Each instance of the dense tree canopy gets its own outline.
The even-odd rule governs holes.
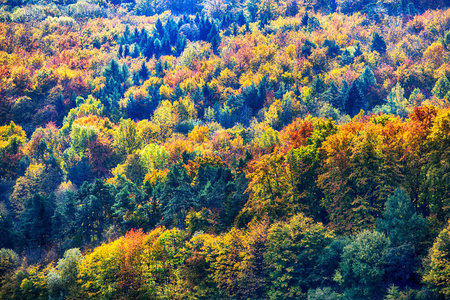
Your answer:
[[[347,0],[297,1],[264,0],[72,1],[2,1],[0,8],[0,299],[445,299],[449,297],[449,252],[450,146],[450,12],[448,1],[403,0],[399,1]]]

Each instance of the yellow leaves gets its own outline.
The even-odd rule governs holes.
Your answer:
[[[106,78],[103,76],[98,76],[100,77],[95,77],[95,78],[91,80],[90,84],[93,89],[92,91],[93,93],[97,93],[101,91],[105,86],[105,84]]]
[[[26,140],[26,135],[21,126],[17,125],[11,120],[10,125],[0,126],[0,153],[4,154],[11,151],[15,154],[18,150],[18,148],[24,144]]]
[[[281,68],[278,66],[269,62],[262,64],[259,69],[259,72],[264,75],[268,77],[269,81],[273,83],[277,83],[280,76],[282,72]]]
[[[79,271],[78,278],[80,283],[82,283],[82,289],[85,290],[90,297],[100,296],[105,296],[115,290],[116,281],[109,277],[119,272],[120,268],[119,260],[121,243],[123,242],[123,237],[122,237],[111,243],[102,245],[94,249],[94,251],[86,256],[79,266]]]
[[[286,18],[280,17],[270,23],[270,27],[272,27],[276,30],[285,31],[292,30],[298,28],[301,24],[301,18],[294,18],[296,17]]]
[[[63,65],[55,70],[55,72],[61,81],[68,81],[74,78],[78,75],[79,75],[78,72],[69,68],[65,65]]]
[[[449,140],[450,138],[450,110],[446,109],[444,110],[440,110],[437,116],[431,129],[431,131],[428,137],[427,138],[428,141],[437,143],[441,143],[442,141]]]
[[[153,186],[158,182],[165,182],[169,169],[156,169],[149,173],[146,174],[143,182],[150,181],[151,185]]]
[[[138,133],[142,140],[144,145],[158,141],[158,136],[160,128],[157,124],[146,119],[141,121],[137,122],[137,127]]]
[[[209,130],[207,126],[203,125],[199,127],[197,124],[192,131],[188,134],[188,138],[193,141],[197,143],[201,143],[206,142],[209,138]]]
[[[203,153],[203,156],[197,156],[194,161],[190,160],[185,166],[187,170],[188,175],[192,178],[196,178],[199,168],[208,166],[215,167],[222,167],[224,164],[221,158],[216,154],[209,151]]]
[[[241,84],[241,88],[248,86],[249,86],[253,83],[257,86],[261,80],[263,75],[260,72],[254,73],[250,70],[248,70],[248,71],[241,75],[241,76],[239,79],[239,83]]]
[[[436,68],[438,68],[443,62],[447,61],[448,56],[445,51],[445,49],[441,43],[433,43],[427,48],[423,54],[423,57],[425,61],[431,62],[434,66]]]
[[[176,113],[175,109],[170,101],[164,99],[158,106],[153,115],[152,120],[153,123],[160,127],[160,138],[164,139],[170,136],[175,125],[178,123],[179,117]]]
[[[172,90],[169,86],[165,85],[162,85],[160,88],[160,95],[167,99],[169,99],[172,92]]]
[[[255,69],[256,69],[262,64],[271,62],[276,54],[278,49],[276,44],[260,44],[254,47],[253,46],[252,52],[254,56],[250,61],[250,65]]]
[[[99,116],[103,116],[103,110],[104,108],[102,103],[101,105],[101,101],[96,99],[90,95],[89,95],[85,102],[80,105],[76,108],[72,109],[70,112],[74,111],[76,116],[76,117],[87,116],[91,114]]]
[[[445,298],[448,298],[450,295],[450,289],[448,284],[450,280],[450,266],[448,256],[450,252],[450,244],[449,246],[450,233],[449,229],[450,227],[450,223],[447,223],[447,226],[440,232],[433,245],[432,250],[429,254],[428,267],[424,277],[424,281],[434,288],[434,290],[440,294]]]
[[[31,266],[24,270],[23,275],[24,277],[20,285],[20,290],[22,295],[26,295],[29,296],[33,295],[41,299],[45,299],[48,297],[47,282],[47,275],[51,268],[51,264],[49,264],[41,271],[39,266]]]
[[[105,137],[110,138],[113,136],[114,132],[114,124],[106,117],[100,117],[97,115],[90,115],[86,116],[80,117],[74,120],[73,125],[86,126],[93,126],[97,129],[98,129],[100,135]]]
[[[43,65],[45,61],[45,59],[43,55],[39,53],[38,54],[34,54],[29,60],[29,64],[35,69],[40,69]]]
[[[187,78],[181,82],[180,83],[180,88],[185,91],[190,92],[194,91],[196,87],[200,86],[199,85],[196,81],[195,79],[191,78]]]
[[[220,72],[220,77],[219,75],[218,79],[221,85],[227,86],[230,87],[236,87],[238,80],[236,75],[234,72],[227,68],[226,68]]]
[[[231,294],[236,287],[238,275],[244,271],[245,265],[243,262],[245,254],[249,251],[248,247],[245,245],[246,237],[242,231],[233,227],[230,231],[223,235],[213,238],[208,238],[208,236],[201,236],[201,241],[194,240],[197,242],[203,243],[202,252],[204,252],[206,261],[211,264],[211,270],[213,273],[213,279],[219,288],[224,290]]]
[[[265,119],[264,122],[268,125],[273,127],[277,126],[281,126],[281,123],[280,116],[283,110],[281,101],[280,100],[276,100],[276,101],[272,103],[268,110],[266,111],[264,115]]]
[[[281,74],[281,80],[286,83],[289,84],[293,83],[294,79],[294,74],[290,72],[283,72],[285,73]]]
[[[335,40],[336,45],[341,46],[339,47],[343,47],[347,44],[348,40],[348,36],[345,34],[338,34],[335,39],[334,42]]]
[[[21,214],[25,209],[25,203],[36,193],[42,191],[44,182],[45,170],[45,165],[41,164],[30,164],[27,169],[24,176],[19,177],[16,182],[13,192],[10,197],[11,203],[16,213]]]
[[[295,45],[291,44],[286,48],[286,53],[292,61],[294,59],[298,56],[297,55],[296,49]]]
[[[335,68],[326,74],[324,80],[326,84],[330,84],[332,82],[339,84],[341,83],[341,79],[344,73],[345,74],[347,72],[347,68],[345,67],[341,67],[343,68],[339,68],[335,69]]]
[[[192,119],[196,119],[197,117],[197,110],[195,109],[195,105],[191,98],[189,96],[184,98],[180,98],[179,101],[177,101],[173,102],[173,110],[180,120],[181,121]]]

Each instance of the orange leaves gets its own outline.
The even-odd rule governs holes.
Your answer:
[[[145,253],[147,235],[143,233],[142,229],[137,229],[139,230],[132,229],[124,237],[120,246],[120,255],[119,259],[121,267],[117,275],[118,277],[117,284],[119,295],[126,295],[130,296],[134,293],[137,293],[142,287],[144,283],[143,273],[143,269],[141,266],[141,262]]]
[[[306,120],[301,119],[297,119],[283,129],[280,133],[280,138],[281,142],[287,145],[288,149],[293,148],[299,148],[306,145],[307,138],[311,136],[314,130],[313,124],[310,118],[304,119]]]
[[[193,151],[193,147],[192,142],[184,138],[177,138],[173,140],[169,142],[169,141],[164,144],[164,147],[169,151],[170,155],[169,161],[170,163],[174,163],[180,159],[183,152],[191,153]]]
[[[438,110],[435,106],[420,106],[422,107],[418,107],[414,108],[414,113],[410,115],[411,120],[422,123],[427,129],[431,126],[434,121],[435,117],[437,116]]]
[[[22,66],[17,66],[11,70],[11,76],[10,80],[12,84],[12,88],[16,90],[19,94],[23,93],[28,89],[30,88],[30,83],[31,85],[30,78],[31,80],[30,72],[29,70]]]
[[[68,49],[78,48],[80,45],[78,38],[73,32],[69,32],[67,35],[60,38],[58,44],[59,50],[62,51]]]

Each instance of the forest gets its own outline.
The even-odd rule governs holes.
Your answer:
[[[294,299],[317,300],[350,299],[450,299],[450,0],[403,0],[1,0],[0,5],[0,299]]]

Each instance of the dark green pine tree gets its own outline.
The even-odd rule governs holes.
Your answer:
[[[132,37],[132,41],[133,43],[137,43],[139,40],[140,36],[140,32],[138,28],[136,27],[135,26]]]
[[[145,61],[143,61],[140,68],[138,72],[139,76],[142,80],[142,81],[146,81],[149,77],[149,71],[146,65]]]
[[[289,17],[293,17],[297,15],[299,11],[298,9],[298,5],[296,0],[291,0],[287,2],[286,12],[286,16]]]
[[[326,39],[323,43],[321,47],[324,48],[324,47],[328,47],[327,55],[333,58],[341,54],[341,51],[339,46],[335,44],[336,43],[332,40]]]
[[[255,22],[257,17],[258,7],[258,1],[256,0],[248,0],[250,1],[246,1],[246,8],[249,14],[249,22]]]
[[[57,125],[61,125],[65,114],[66,114],[66,107],[64,101],[64,99],[62,93],[59,93],[59,94],[55,101],[55,108],[58,114],[57,123]]]
[[[344,80],[339,90],[339,95],[337,99],[334,101],[336,101],[333,106],[334,106],[343,112],[345,112],[346,103],[347,101],[350,89],[350,88],[346,80]]]
[[[140,34],[138,42],[139,40],[138,46],[142,49],[147,45],[148,39],[148,34],[144,27],[143,29],[142,27]]]
[[[13,219],[11,214],[7,214],[4,212],[0,211],[0,236],[2,237],[0,240],[0,249],[3,248],[12,249],[14,246],[15,239],[15,235]]]
[[[315,76],[312,82],[311,83],[311,88],[313,89],[313,93],[317,96],[325,92],[327,87],[323,78],[320,74],[319,76]]]
[[[52,217],[54,213],[55,205],[55,198],[54,194],[47,195],[35,194],[26,202],[25,211],[20,216],[19,220],[20,236],[22,240],[22,245],[26,245],[30,247],[39,247],[48,245],[51,241],[52,227]]]
[[[166,24],[165,29],[167,32],[169,37],[170,45],[175,45],[179,36],[179,32],[178,25],[174,20],[173,18],[169,18]]]
[[[358,41],[357,46],[353,54],[355,58],[360,56],[364,54],[363,53],[360,46],[361,46],[359,42]]]
[[[308,25],[308,21],[309,17],[307,10],[303,16],[302,15],[301,24],[304,28],[305,27]]]
[[[340,100],[339,94],[339,90],[337,86],[334,82],[331,82],[328,88],[322,95],[322,100],[330,104],[335,108],[341,109],[342,107]]]
[[[242,89],[242,94],[245,105],[246,104],[255,112],[261,108],[262,108],[263,104],[260,100],[258,96],[258,90],[253,82],[251,85],[247,87]]]
[[[134,58],[138,58],[140,55],[140,51],[139,47],[135,42],[133,45],[133,50],[131,54],[131,57]]]
[[[71,109],[76,107],[77,106],[76,103],[76,99],[77,97],[75,93],[76,92],[72,92],[70,100],[69,108]]]
[[[341,64],[344,65],[349,65],[353,63],[354,61],[354,57],[347,48],[342,52],[341,59]]]
[[[155,28],[154,35],[156,35],[160,38],[162,38],[164,35],[164,28],[160,19],[159,20],[159,17],[155,23]]]
[[[129,45],[127,44],[124,46],[123,53],[122,57],[126,57],[130,55],[130,52]]]
[[[153,42],[153,53],[158,57],[160,57],[162,54],[163,46],[161,40],[159,38],[155,38]]]
[[[381,54],[382,54],[386,53],[386,49],[387,49],[386,43],[384,39],[379,33],[375,32],[375,34],[374,34],[371,46],[371,51],[376,51]]]
[[[73,240],[76,235],[77,227],[76,222],[77,200],[77,192],[71,190],[67,190],[56,202],[56,205],[54,213],[52,217],[52,233],[53,241],[59,244],[63,248],[71,248],[79,245],[75,245]]]
[[[244,14],[243,10],[241,10],[238,14],[237,19],[236,17],[236,21],[239,26],[243,26],[244,25],[248,22],[247,21]]]
[[[120,81],[121,83],[125,83],[129,77],[130,76],[130,72],[128,66],[124,63],[121,67],[120,77]],[[122,94],[124,93],[127,88],[125,85],[123,92],[122,90]]]
[[[163,37],[161,41],[161,53],[156,53],[159,55],[170,55],[171,53],[171,48],[170,35],[168,31],[166,30]],[[156,51],[156,46],[155,49]]]
[[[100,223],[100,227],[104,228],[112,222],[112,210],[111,208],[114,203],[114,196],[117,191],[113,185],[107,184],[103,180],[96,178],[90,186],[90,190],[91,194],[95,196],[98,199],[101,211],[99,215],[99,219],[96,221]]]
[[[143,186],[143,190],[145,194],[146,199],[151,200],[147,203],[145,207],[147,211],[148,219],[148,229],[152,229],[153,228],[160,222],[161,218],[161,211],[160,206],[155,196],[154,195],[154,191],[156,190],[156,186],[155,189],[150,182],[151,181],[146,181]]]
[[[130,42],[131,33],[129,25],[126,25],[125,29],[124,31],[120,42],[122,43],[120,44],[129,44]]]
[[[160,78],[164,77],[164,69],[162,63],[160,59],[158,59],[155,66],[155,76],[160,77]]]
[[[138,207],[140,205],[142,205],[145,198],[144,192],[140,189],[133,183],[126,179],[122,178],[122,183],[118,187],[118,191],[114,198],[114,203],[112,206],[112,214],[114,218],[115,222],[121,226],[122,231],[124,233],[133,228],[137,228],[136,220],[131,217]]]
[[[174,226],[184,230],[185,226],[185,221],[187,214],[192,207],[197,210],[201,208],[197,205],[196,196],[191,185],[192,181],[188,175],[185,168],[181,164],[177,164],[171,167],[166,179],[164,186],[159,195],[158,199],[161,204],[161,225],[170,226],[168,227]]]
[[[101,239],[101,235],[103,228],[100,227],[100,223],[98,222],[101,217],[101,206],[100,202],[96,196],[89,194],[85,197],[84,197],[78,202],[76,214],[76,223],[78,235],[79,239],[83,241],[83,243],[98,243]],[[84,185],[89,185],[86,181]]]
[[[80,161],[75,161],[71,167],[70,166],[68,171],[67,178],[69,180],[75,185],[79,187],[80,186],[86,181],[92,181],[94,176],[91,170],[91,167],[88,160],[85,156],[82,156]]]
[[[233,182],[233,177],[230,169],[226,168],[218,167],[213,167],[209,166],[204,167],[200,167],[196,179],[198,191],[198,199],[197,201],[201,207],[204,207],[218,211],[222,211],[225,202],[227,197],[230,193],[230,183]]]
[[[386,234],[390,239],[392,247],[397,247],[407,243],[417,246],[421,242],[425,236],[426,220],[421,216],[417,214],[413,204],[404,190],[399,188],[395,191],[393,195],[389,196],[387,200],[381,217],[377,219],[377,230]]]
[[[231,185],[229,188],[232,192],[227,198],[224,209],[224,224],[229,227],[233,225],[237,216],[247,201],[249,196],[246,192],[248,185],[248,180],[246,177],[244,172],[240,171],[234,181],[229,184]],[[240,159],[238,165],[239,168],[243,169],[246,164],[243,159]]]
[[[361,83],[361,89],[364,91],[373,86],[376,84],[376,79],[374,74],[370,67],[366,67],[360,77],[359,80]]]
[[[183,35],[178,35],[178,37],[176,41],[175,46],[176,51],[175,55],[178,56],[182,54],[187,45],[187,40],[185,36]]]
[[[359,110],[367,110],[367,104],[365,100],[365,98],[362,92],[360,87],[360,83],[358,81],[354,81],[351,86],[348,95],[348,97],[345,103],[345,112],[352,117],[356,115],[361,111]]]
[[[227,106],[233,109],[239,109],[243,107],[244,101],[241,95],[231,95],[226,99]]]
[[[140,85],[140,77],[138,72],[137,71],[133,71],[132,76],[133,85],[137,86]]]
[[[171,101],[178,101],[186,95],[182,89],[179,84],[177,84],[174,89],[171,95],[170,94]]]
[[[308,40],[305,40],[304,44],[302,45],[301,52],[301,56],[305,57],[309,57],[312,53],[312,50],[316,48],[317,46],[313,43]]]
[[[116,82],[120,82],[121,80],[121,74],[120,67],[118,63],[115,59],[112,59],[109,65],[104,69],[103,74],[107,79],[112,79]]]

